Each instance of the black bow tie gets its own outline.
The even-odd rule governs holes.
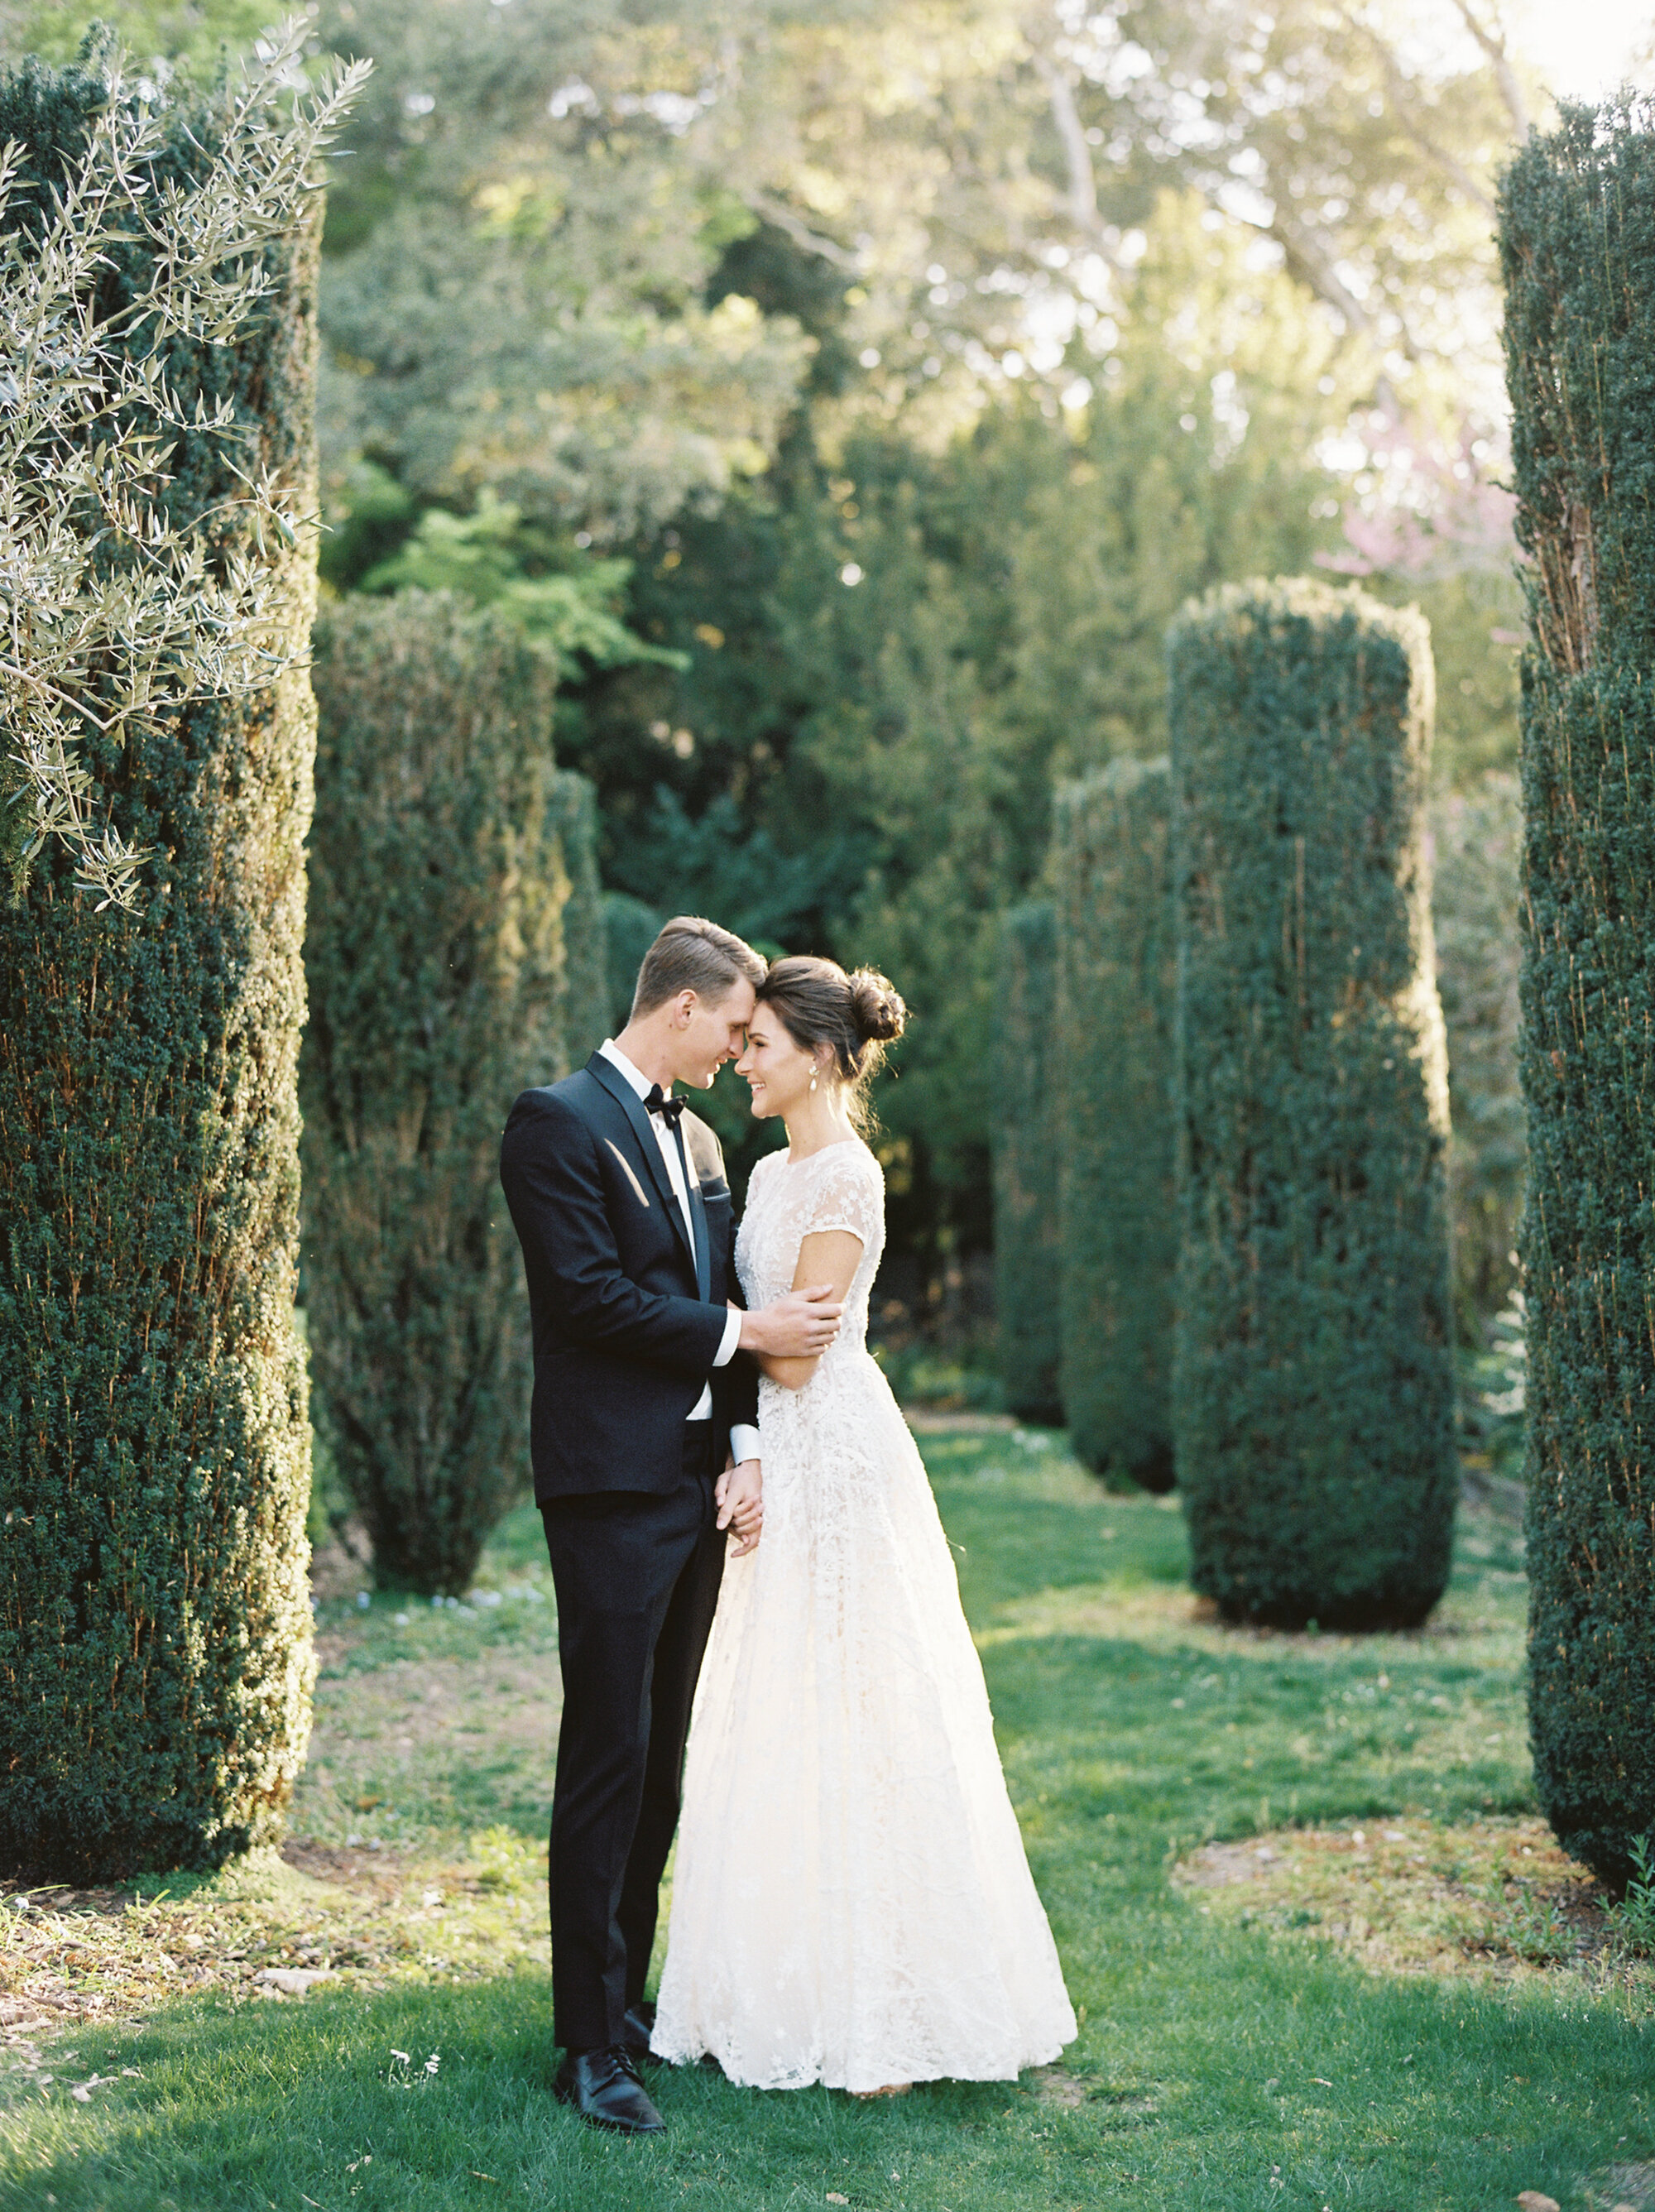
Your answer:
[[[677,1131],[687,1103],[685,1097],[664,1094],[660,1085],[654,1085],[643,1102],[648,1114],[660,1115],[673,1131]]]

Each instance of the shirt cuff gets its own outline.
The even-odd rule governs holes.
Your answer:
[[[730,1442],[733,1459],[739,1465],[748,1460],[757,1460],[761,1457],[759,1432],[757,1428],[745,1425],[737,1425],[731,1427]]]
[[[713,1362],[714,1368],[721,1368],[731,1361],[738,1346],[743,1315],[740,1310],[732,1307],[728,1313],[727,1323],[721,1343]]]

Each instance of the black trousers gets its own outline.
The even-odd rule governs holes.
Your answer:
[[[692,1700],[718,1595],[727,1540],[716,1529],[711,1422],[687,1425],[683,1480],[671,1494],[613,1492],[551,1500],[542,1507],[557,1595],[563,1698],[551,1833],[549,1884],[556,2039],[565,2050],[596,2049],[620,2042],[625,2010],[642,1997],[656,1928],[659,1888],[679,1812],[683,1760]]]

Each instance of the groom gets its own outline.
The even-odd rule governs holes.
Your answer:
[[[534,1341],[532,1463],[555,1577],[563,1698],[551,1835],[550,1882],[555,2035],[565,2052],[556,2093],[593,2124],[627,2134],[659,2133],[664,2124],[636,2071],[654,2020],[643,1997],[663,1870],[675,1826],[691,1701],[718,1595],[728,1529],[744,1551],[758,1543],[762,1514],[754,1353],[813,1357],[836,1337],[841,1308],[827,1288],[794,1291],[758,1314],[739,1310],[732,1200],[716,1137],[672,1091],[677,1081],[709,1089],[721,1065],[739,1055],[766,963],[740,939],[698,917],[667,922],[642,962],[628,1025],[573,1076],[517,1098],[502,1138],[501,1177],[525,1257]]]

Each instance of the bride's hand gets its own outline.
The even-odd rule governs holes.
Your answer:
[[[758,1460],[749,1460],[727,1468],[715,1485],[715,1498],[718,1508],[717,1526],[721,1531],[727,1530],[732,1539],[730,1558],[742,1558],[755,1549],[761,1537],[763,1522],[762,1467]]]

